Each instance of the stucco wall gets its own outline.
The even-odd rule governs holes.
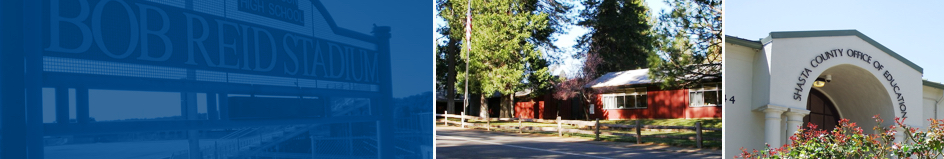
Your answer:
[[[904,122],[910,126],[924,127],[926,119],[935,113],[928,113],[933,106],[928,104],[928,98],[934,94],[923,90],[920,69],[883,46],[855,31],[833,31],[817,32],[779,32],[771,33],[771,38],[765,39],[761,50],[740,45],[725,44],[725,72],[724,87],[726,98],[734,97],[737,102],[725,102],[725,130],[723,135],[725,140],[725,154],[729,157],[740,152],[738,148],[763,149],[765,140],[766,117],[757,109],[771,106],[792,109],[805,110],[806,102],[814,80],[825,75],[833,75],[833,81],[820,89],[836,104],[842,117],[851,119],[862,127],[868,128],[875,124],[871,117],[878,114],[887,121],[882,126],[890,125],[893,118],[902,116],[906,111],[908,119]],[[788,118],[783,114],[777,126],[780,143],[787,143],[787,136],[793,133],[787,131],[786,122]]]
[[[758,50],[738,45],[726,44],[724,48],[726,59],[724,65],[725,75],[723,87],[725,98],[735,98],[734,103],[729,100],[724,102],[724,127],[723,136],[725,146],[723,152],[728,155],[723,158],[729,158],[735,154],[740,153],[739,148],[743,147],[749,149],[762,149],[764,145],[764,121],[763,113],[752,111],[753,106],[762,104],[756,99],[765,99],[766,94],[762,93],[766,84],[763,80],[769,80],[764,55]]]
[[[932,119],[940,119],[944,118],[944,108],[941,107],[941,105],[944,105],[944,90],[936,88],[927,86],[923,86],[923,105],[924,109],[923,114],[925,118]],[[924,126],[928,126],[931,122],[927,120],[924,120]]]
[[[852,96],[852,94],[876,93],[887,96],[891,103],[856,103],[854,108],[851,104],[841,105],[836,107],[850,107],[846,109],[871,110],[877,110],[868,117],[878,114],[887,120],[903,116],[898,106],[901,101],[905,102],[905,108],[908,118],[905,122],[910,125],[923,125],[922,102],[922,90],[921,73],[875,46],[856,36],[830,36],[828,37],[793,38],[774,38],[773,44],[770,58],[769,56],[771,74],[770,83],[770,104],[792,108],[805,109],[807,96],[803,96],[798,99],[794,99],[795,88],[799,88],[803,90],[800,94],[808,94],[815,77],[823,76],[825,71],[840,65],[857,67],[871,74],[857,80],[853,79],[846,81],[833,81],[843,83],[858,83],[847,88],[848,91],[837,92],[826,91],[828,95],[835,97],[844,94],[849,96],[843,99],[836,99],[850,102],[870,100],[881,96],[869,95]],[[841,50],[842,55],[830,58],[820,63],[810,64],[816,57],[833,50]],[[798,85],[798,78],[805,69],[809,69],[808,73],[811,79],[800,87]],[[866,57],[851,57],[847,54],[851,49],[869,55]],[[874,85],[885,89],[864,89],[858,90],[852,89],[864,85]],[[888,82],[886,72],[896,81]],[[858,121],[861,124],[871,122],[864,118]],[[877,60],[881,68],[874,67]],[[873,81],[878,82],[865,82],[866,77]],[[900,101],[897,92],[903,94]],[[891,87],[896,83],[898,88]],[[845,117],[854,117],[850,114]]]

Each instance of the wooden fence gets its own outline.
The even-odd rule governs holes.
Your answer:
[[[507,118],[486,118],[475,116],[447,114],[436,114],[437,117],[444,117],[442,121],[447,125],[460,125],[460,127],[475,127],[489,129],[493,128],[523,132],[558,132],[560,137],[565,133],[572,133],[594,135],[598,141],[600,134],[605,135],[629,137],[635,137],[638,144],[642,142],[642,137],[652,138],[675,139],[691,140],[696,142],[696,147],[701,148],[704,140],[721,142],[721,138],[706,138],[702,136],[703,131],[721,131],[721,128],[703,128],[700,122],[696,122],[695,126],[670,126],[648,125],[642,125],[639,120],[635,120],[635,125],[619,124],[601,124],[598,119],[595,121],[569,120],[561,120],[559,116],[557,120],[531,119]],[[694,137],[688,136],[660,135],[641,135],[641,129],[656,130],[690,130],[695,131],[696,135]],[[523,126],[521,122],[555,123],[559,126],[555,127]],[[600,131],[601,127],[605,130],[614,128],[629,129],[636,129],[635,134],[628,133],[608,132]],[[515,121],[519,122],[519,126],[507,126],[491,125],[490,121]],[[449,121],[448,118],[456,118],[478,120],[487,122],[485,124],[477,123],[465,123],[466,120],[454,121]],[[579,127],[588,127],[594,130],[587,130],[563,128],[563,124]]]

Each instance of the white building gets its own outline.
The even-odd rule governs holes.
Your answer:
[[[894,123],[894,117],[907,117],[905,125],[922,128],[927,127],[929,118],[939,119],[944,116],[944,108],[939,104],[944,98],[944,85],[922,79],[923,69],[872,39],[855,30],[771,32],[769,36],[758,41],[726,36],[724,48],[725,54],[724,105],[724,157],[730,157],[740,153],[740,148],[763,150],[766,142],[774,148],[789,143],[788,137],[802,125],[811,122],[831,130],[839,118],[846,118],[856,123],[870,134],[876,123],[872,116],[877,115],[886,121],[881,126],[886,127]],[[816,80],[824,81],[824,85],[813,87]]]

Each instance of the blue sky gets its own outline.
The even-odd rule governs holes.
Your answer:
[[[561,54],[571,55],[577,52],[573,47],[576,43],[578,37],[588,32],[587,28],[572,25],[568,25],[563,34],[554,34],[557,40],[553,43],[561,48],[563,53]],[[561,64],[561,68],[570,74],[578,70],[581,66],[582,59],[574,59],[568,57],[563,60]],[[652,16],[657,16],[659,12],[667,7],[663,0],[645,0],[645,1],[649,8]],[[434,24],[434,28],[440,28],[445,22],[437,16],[435,5],[435,0],[434,1],[433,12]],[[572,14],[575,18],[579,14],[579,11],[585,8],[580,4],[583,0],[571,0],[571,3],[575,4],[575,9]],[[441,36],[433,29],[434,39],[439,39]]]
[[[944,69],[940,59],[944,58],[939,48],[942,44],[939,37],[944,37],[944,33],[939,29],[944,28],[944,11],[939,7],[944,6],[944,1],[869,1],[835,0],[826,1],[814,0],[773,1],[726,0],[726,6],[724,26],[725,34],[753,40],[766,37],[770,31],[834,30],[855,29],[918,65],[924,69],[924,78],[938,82],[944,81]]]

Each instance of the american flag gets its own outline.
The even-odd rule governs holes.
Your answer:
[[[471,23],[472,19],[471,10],[471,0],[469,0],[469,2],[467,8],[467,18],[465,30],[466,31],[465,40],[467,47],[468,50],[471,51],[471,37],[472,27]]]

